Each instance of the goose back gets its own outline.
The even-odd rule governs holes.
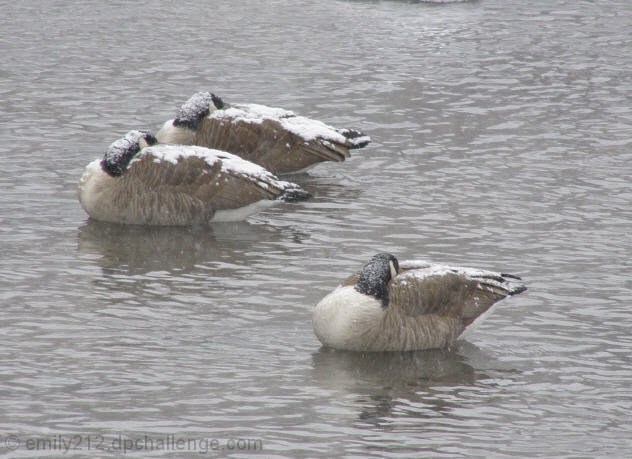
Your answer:
[[[320,162],[327,161],[343,161],[350,156],[347,148],[332,143],[327,146],[317,139],[306,140],[294,133],[284,129],[278,121],[270,119],[263,120],[259,123],[252,123],[236,118],[225,116],[217,118],[211,116],[203,119],[200,123],[195,135],[195,144],[232,152],[277,174],[283,174],[303,171]]]
[[[88,213],[95,219],[128,224],[164,225],[186,225],[210,222],[218,211],[243,208],[262,201],[274,200],[296,185],[281,181],[262,168],[230,154],[194,146],[155,145],[144,149],[136,155],[125,172],[121,176],[113,177],[100,170],[97,162],[89,166],[80,184],[80,200]]]

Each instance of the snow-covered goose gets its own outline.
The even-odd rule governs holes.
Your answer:
[[[102,160],[98,159],[89,164],[79,183],[79,200],[86,211],[93,219],[118,223],[152,225],[186,225],[206,223],[212,221],[232,221],[245,219],[249,215],[277,201],[295,201],[308,198],[309,194],[293,183],[282,181],[261,167],[230,153],[196,146],[168,145],[157,144],[156,138],[147,131],[131,131],[110,145]]]
[[[349,129],[337,129],[319,121],[296,115],[292,111],[255,104],[226,104],[217,96],[208,92],[199,92],[192,96],[179,110],[175,119],[167,121],[156,135],[159,143],[196,145],[227,151],[260,165],[275,174],[284,174],[304,171],[322,161],[343,161],[350,156],[349,150],[364,147],[370,142],[370,138],[357,130]]]
[[[315,334],[324,345],[337,349],[363,351],[404,351],[446,347],[453,343],[461,333],[495,303],[509,295],[515,295],[527,289],[517,276],[470,268],[459,268],[417,261],[407,261],[400,264],[392,254],[381,253],[376,255],[359,271],[349,277],[338,287],[319,302],[313,314],[313,326]]]

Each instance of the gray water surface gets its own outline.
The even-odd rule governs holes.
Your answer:
[[[626,0],[478,1],[436,5],[410,1],[298,1],[126,2],[97,0],[89,2],[13,2],[5,4],[0,22],[0,191],[0,450],[16,457],[58,453],[51,439],[74,440],[72,454],[120,454],[124,439],[217,439],[221,454],[251,455],[229,440],[258,440],[265,456],[542,456],[625,457],[632,449],[631,225],[632,209],[632,4]],[[358,127],[372,136],[373,143],[342,164],[324,164],[291,179],[313,193],[310,202],[275,206],[242,222],[197,228],[122,227],[89,220],[77,201],[76,186],[85,166],[131,128],[158,129],[192,93],[209,89],[230,102],[253,102],[281,107],[339,126]],[[311,312],[317,301],[377,251],[453,264],[493,269],[522,275],[530,290],[501,304],[480,328],[449,350],[371,355],[323,350],[311,330]],[[136,443],[128,454],[179,457],[188,450],[150,450]]]

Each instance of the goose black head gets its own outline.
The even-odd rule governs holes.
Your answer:
[[[124,137],[112,143],[108,148],[101,163],[102,168],[111,176],[120,176],[125,172],[129,163],[136,154],[145,147],[156,144],[157,140],[154,135],[147,131],[131,130]]]
[[[173,126],[183,126],[193,130],[196,130],[200,122],[205,116],[209,115],[212,111],[224,108],[224,103],[221,98],[209,92],[198,92],[186,101],[179,109],[176,117],[173,122]]]
[[[387,307],[389,302],[388,293],[388,282],[397,275],[399,271],[399,265],[396,257],[388,253],[379,253],[374,256],[364,266],[361,271],[355,288],[358,292],[372,296],[382,301],[382,307]]]

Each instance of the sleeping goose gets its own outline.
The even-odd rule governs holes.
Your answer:
[[[157,134],[157,139],[161,143],[196,145],[228,151],[255,163],[276,174],[281,174],[301,172],[323,161],[343,161],[350,156],[349,150],[363,147],[370,142],[370,138],[358,131],[350,129],[336,129],[319,121],[296,115],[292,111],[255,104],[242,104],[228,105],[215,95],[208,92],[199,92],[191,97],[180,109],[175,119],[167,121]]]
[[[163,145],[157,144],[156,138],[147,131],[132,131],[110,145],[102,160],[97,159],[89,164],[79,183],[79,200],[86,211],[93,219],[117,223],[155,225],[187,225],[217,221],[228,221],[241,220],[263,207],[269,206],[276,201],[295,201],[309,198],[309,194],[293,183],[282,181],[261,167],[229,153],[197,146]]]
[[[446,347],[453,343],[466,327],[488,310],[493,304],[509,295],[515,295],[527,289],[516,276],[469,268],[458,268],[418,261],[407,261],[400,264],[394,255],[379,252],[360,271],[350,276],[338,287],[319,302],[313,314],[313,328],[318,339],[326,346],[337,349],[361,351],[404,351]]]

